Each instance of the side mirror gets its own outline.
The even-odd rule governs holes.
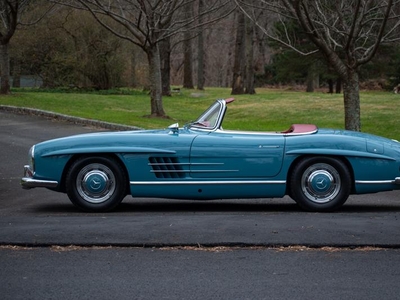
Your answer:
[[[179,131],[179,123],[175,123],[173,124],[169,126],[168,125],[168,129],[170,129],[169,135],[170,134],[177,134]]]

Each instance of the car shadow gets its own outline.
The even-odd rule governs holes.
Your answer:
[[[242,200],[240,202],[227,200],[201,201],[173,200],[156,199],[135,201],[135,198],[121,203],[116,209],[111,212],[105,213],[88,213],[80,210],[68,202],[64,203],[41,204],[34,207],[34,213],[47,214],[64,214],[68,215],[75,214],[92,215],[96,214],[101,215],[117,214],[136,213],[194,213],[198,212],[205,213],[219,213],[223,212],[232,213],[309,213],[302,210],[297,204],[292,201],[274,202],[267,200],[261,202],[260,200],[248,203]],[[331,213],[349,213],[353,214],[370,213],[393,213],[400,212],[400,203],[380,204],[354,203],[349,202],[345,204],[341,209]]]
[[[294,203],[275,203],[271,204],[265,203],[236,203],[227,201],[219,202],[201,201],[183,202],[179,201],[171,203],[164,202],[162,201],[154,201],[146,203],[122,202],[117,211],[147,212],[145,213],[158,212],[156,213],[165,212],[211,212],[209,213],[218,212],[249,212],[253,213],[260,212],[298,212],[302,210]]]
[[[228,203],[230,202],[220,203],[198,202],[194,201],[190,203],[167,203],[162,201],[153,201],[146,203],[122,202],[117,208],[110,212],[106,213],[88,213],[80,210],[71,204],[66,203],[60,204],[41,204],[34,207],[34,212],[44,214],[48,214],[52,213],[69,215],[72,214],[89,214],[87,215],[100,214],[105,215],[112,214],[135,213],[188,213],[203,212],[207,213],[228,212],[246,212],[250,213],[263,212],[301,212],[300,208],[295,203],[289,204],[274,204],[270,205],[266,204],[260,204]]]
[[[116,212],[144,212],[148,213],[155,212],[225,212],[248,212],[252,213],[263,212],[268,212],[285,213],[289,212],[302,213],[311,213],[303,211],[296,203],[269,203],[267,199],[264,203],[236,203],[227,201],[215,203],[211,202],[201,202],[167,203],[161,201],[157,201],[148,203],[135,203],[133,202],[123,203],[117,208]],[[400,212],[400,205],[395,206],[391,205],[354,204],[353,204],[346,204],[338,210],[330,213],[360,213],[383,212]]]

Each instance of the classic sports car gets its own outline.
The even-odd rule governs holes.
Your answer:
[[[180,128],[178,124],[171,125],[167,129],[84,134],[47,141],[33,146],[29,152],[30,163],[25,168],[25,174],[21,182],[23,188],[45,187],[55,191],[67,193],[73,204],[86,211],[108,211],[116,207],[129,192],[134,197],[154,197],[197,200],[239,198],[267,198],[289,196],[303,209],[309,211],[333,211],[342,206],[350,194],[372,193],[400,189],[400,142],[363,133],[340,130],[321,129],[309,124],[294,124],[284,132],[249,132],[224,130],[221,126],[228,104],[232,99],[218,99],[195,121]]]

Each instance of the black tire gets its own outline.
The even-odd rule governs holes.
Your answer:
[[[301,208],[307,211],[322,212],[327,212],[336,210],[344,204],[350,195],[352,185],[351,181],[352,177],[348,167],[341,160],[329,157],[305,157],[293,169],[289,179],[290,191],[289,193]]]
[[[127,187],[127,176],[119,162],[115,158],[98,156],[96,157],[83,157],[79,158],[73,163],[68,171],[66,178],[66,191],[69,198],[74,205],[83,210],[93,212],[104,212],[114,209],[123,199],[126,195]]]

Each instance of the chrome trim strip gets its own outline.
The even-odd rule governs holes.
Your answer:
[[[303,132],[298,132],[284,133],[284,136],[291,136],[304,135],[308,135],[316,133],[318,131],[318,127],[317,129],[311,131]]]
[[[27,189],[29,189],[39,187],[51,188],[55,188],[58,186],[58,182],[57,181],[41,180],[35,179],[28,177],[23,177],[21,180],[21,182],[22,188]]]
[[[188,170],[150,170],[150,173],[184,173],[189,172]]]
[[[150,170],[151,173],[179,173],[177,172],[184,173],[207,173],[224,172],[237,172],[240,170]]]
[[[224,165],[224,163],[148,163],[149,166],[158,166],[169,165],[170,166],[174,165],[178,166],[189,165],[193,166],[206,165]]]
[[[161,166],[165,165],[172,166],[177,166],[190,165],[190,163],[148,163],[149,166]]]
[[[278,145],[259,145],[259,148],[274,148],[272,149],[280,148],[280,146]]]
[[[400,177],[397,177],[393,180],[384,180],[370,181],[356,180],[355,183],[358,184],[400,184]]]
[[[132,185],[192,185],[197,184],[195,185],[201,184],[208,185],[229,184],[286,184],[286,180],[268,181],[261,180],[251,181],[238,181],[232,180],[230,181],[130,181],[131,186]]]
[[[235,130],[231,130],[227,129],[227,130],[218,129],[216,132],[228,134],[235,134],[250,135],[271,136],[275,136],[280,135],[278,136],[283,136],[283,133],[279,132],[274,132],[256,131],[247,131]]]
[[[209,165],[224,165],[224,163],[190,163],[190,165],[194,166]]]

